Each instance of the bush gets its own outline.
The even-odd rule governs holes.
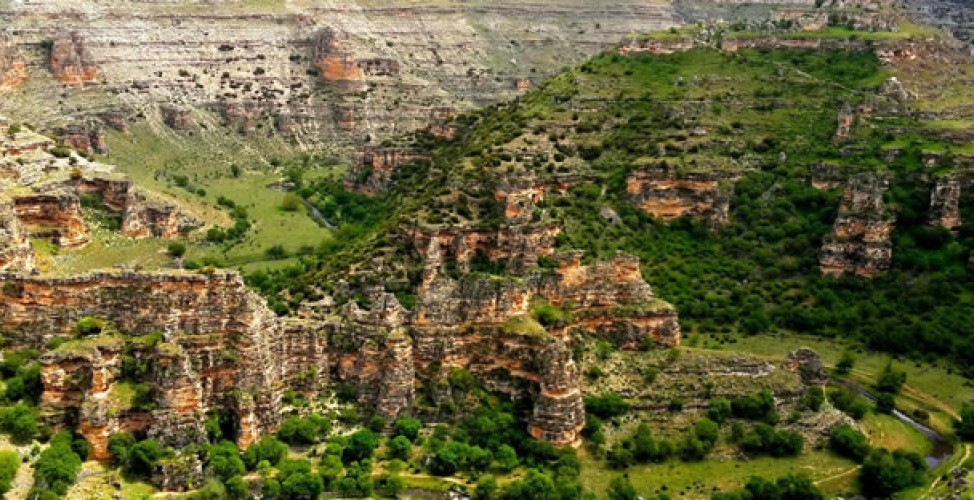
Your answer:
[[[330,432],[331,428],[330,423],[325,419],[315,414],[313,414],[305,418],[294,416],[288,417],[282,424],[277,433],[278,438],[284,442],[293,445],[307,445],[319,442]]]
[[[840,455],[858,462],[862,462],[871,450],[868,439],[864,434],[848,425],[842,425],[832,429],[829,440],[829,446],[831,450]]]
[[[22,403],[20,403],[12,407],[0,408],[0,430],[9,434],[14,442],[19,444],[28,443],[38,434],[37,413],[35,408]]]
[[[861,398],[847,391],[841,389],[837,389],[829,392],[829,399],[837,409],[847,414],[855,420],[861,420],[869,411],[869,404]]]
[[[13,480],[17,472],[21,465],[21,460],[19,455],[16,451],[8,450],[0,450],[0,494],[5,494],[11,489]]]
[[[751,420],[755,420],[764,421],[772,424],[777,422],[777,415],[775,401],[773,394],[768,390],[762,390],[761,392],[744,397],[736,398],[731,402],[732,414],[736,417]]]
[[[889,362],[886,366],[878,378],[876,384],[876,389],[882,392],[890,394],[897,394],[905,383],[907,378],[906,373],[893,367],[892,362]]]
[[[883,392],[877,395],[875,408],[878,413],[888,414],[892,414],[895,409],[895,398],[892,394]]]
[[[849,350],[844,350],[839,360],[836,365],[836,372],[841,375],[845,375],[849,374],[852,370],[856,362],[856,357],[854,353]]]
[[[88,316],[86,316],[77,321],[74,328],[75,333],[80,336],[96,335],[102,332],[106,325],[105,320],[99,318]]]
[[[171,452],[165,448],[157,441],[150,439],[146,439],[135,444],[129,449],[126,469],[131,473],[147,477],[150,476],[156,464],[162,459],[171,456]]]
[[[396,498],[406,486],[403,480],[400,476],[391,474],[381,474],[375,482],[375,489],[385,497]]]
[[[207,455],[209,467],[213,473],[223,479],[225,482],[236,476],[240,476],[246,472],[246,468],[244,462],[240,457],[239,451],[236,445],[230,441],[224,441],[210,446]]]
[[[954,423],[955,430],[959,438],[966,441],[974,441],[974,404],[968,403],[963,406],[961,413],[961,418]]]
[[[345,464],[356,462],[371,458],[378,445],[378,438],[371,431],[363,429],[351,434],[348,439],[346,448],[343,450],[342,459]]]
[[[108,451],[112,458],[113,464],[118,467],[124,467],[128,462],[129,450],[135,445],[136,440],[132,434],[125,432],[119,432],[111,435],[108,441]]]
[[[167,247],[167,252],[171,257],[176,258],[180,258],[184,256],[187,249],[185,244],[181,242],[174,241],[169,243]]]
[[[612,418],[627,413],[630,409],[630,405],[618,395],[613,393],[603,394],[605,395],[585,397],[584,402],[585,410],[590,413],[604,419]]]
[[[322,478],[318,475],[307,472],[302,472],[289,475],[284,481],[281,486],[283,492],[286,498],[301,500],[315,500],[324,491],[324,484]]]
[[[418,420],[407,417],[398,417],[393,424],[393,434],[396,436],[404,436],[409,440],[415,442],[422,427],[422,423]]]
[[[292,193],[288,193],[284,198],[281,206],[282,210],[290,212],[294,212],[299,210],[303,206],[302,199],[297,195]]]
[[[287,454],[288,450],[288,446],[273,436],[267,436],[260,441],[251,445],[243,454],[243,461],[248,471],[253,471],[261,461],[266,461],[272,465],[277,465]]]
[[[898,450],[891,453],[885,449],[874,449],[868,454],[863,463],[859,478],[863,493],[871,497],[889,498],[895,493],[923,483],[925,467],[923,460],[919,455]]]
[[[408,460],[412,449],[412,442],[404,436],[400,435],[390,439],[388,443],[389,457],[395,459]]]
[[[801,435],[795,432],[783,430],[779,431],[764,423],[758,423],[751,432],[744,435],[740,443],[741,448],[748,452],[754,453],[769,454],[774,457],[794,456],[800,454],[804,445],[804,440]]]
[[[711,400],[708,407],[707,417],[714,422],[721,424],[727,420],[732,414],[732,408],[729,400],[721,398],[716,398]]]
[[[627,476],[621,475],[612,478],[607,488],[606,495],[609,500],[635,500],[639,497],[634,487],[629,480]]]
[[[82,459],[71,448],[72,436],[66,432],[61,432],[53,437],[48,448],[41,453],[34,466],[34,484],[29,496],[33,498],[41,498],[52,493],[57,496],[65,496],[69,487],[74,483],[82,465]]]
[[[755,476],[748,479],[743,491],[732,493],[718,493],[712,496],[712,500],[822,500],[825,496],[806,475],[786,475],[773,482]]]

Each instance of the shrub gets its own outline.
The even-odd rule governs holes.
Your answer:
[[[849,374],[852,370],[856,362],[856,357],[854,353],[849,350],[844,350],[839,360],[836,365],[836,372],[841,375],[845,375]]]
[[[393,498],[397,498],[404,488],[405,484],[403,480],[400,476],[392,474],[381,474],[375,482],[375,489],[385,497]]]
[[[612,478],[607,488],[606,495],[609,500],[635,500],[639,497],[634,487],[626,475],[621,475]]]
[[[167,252],[171,257],[176,258],[182,258],[185,254],[187,249],[185,244],[181,242],[174,241],[169,243],[167,247]]]
[[[878,378],[876,384],[876,389],[882,392],[892,394],[898,393],[903,385],[905,384],[907,377],[906,373],[900,370],[894,369],[892,362],[889,362],[886,366]]]
[[[389,457],[392,458],[404,460],[408,460],[412,449],[412,442],[404,436],[400,435],[390,439],[388,443]]]
[[[923,483],[925,465],[922,458],[916,454],[898,450],[891,453],[885,449],[874,449],[868,454],[863,463],[859,478],[863,493],[871,497],[889,498],[895,493]]]
[[[348,439],[346,448],[343,450],[342,459],[345,464],[360,461],[371,458],[375,449],[378,445],[378,438],[369,430],[364,429],[351,434]]]
[[[608,393],[603,395],[586,397],[584,401],[585,408],[587,412],[604,419],[611,418],[625,414],[630,410],[630,405],[618,395],[614,393]]]
[[[862,462],[871,450],[868,439],[864,434],[848,425],[834,427],[830,433],[829,444],[830,449],[836,453],[844,457],[849,458],[858,462]]]
[[[57,496],[65,496],[68,489],[74,483],[82,465],[82,459],[74,451],[71,446],[72,438],[68,432],[61,432],[52,438],[49,447],[40,454],[34,466],[34,484],[29,496],[33,498],[41,498],[52,493]]]
[[[8,407],[0,409],[0,430],[11,435],[12,440],[17,443],[28,443],[38,434],[37,413],[33,407],[20,403],[12,407]]]
[[[21,460],[19,455],[16,451],[10,450],[0,450],[0,494],[6,493],[11,489],[13,480],[17,472],[21,465]]]
[[[719,424],[723,423],[731,416],[732,412],[731,403],[726,399],[720,398],[716,398],[711,400],[708,407],[707,415],[709,419]]]
[[[171,456],[171,452],[165,448],[157,441],[150,439],[146,439],[135,444],[128,450],[127,464],[126,469],[131,473],[147,477],[150,476],[156,464],[162,459]]]
[[[895,397],[889,393],[884,392],[877,395],[875,408],[878,413],[888,414],[892,414],[895,409]]]
[[[243,461],[248,470],[253,470],[257,468],[257,464],[265,460],[272,465],[276,465],[287,456],[287,445],[283,443],[273,436],[268,436],[251,445],[243,455]]]
[[[291,193],[284,196],[281,207],[285,211],[294,212],[299,210],[303,205],[303,201],[298,195]]]
[[[861,420],[869,411],[869,405],[861,398],[847,391],[841,389],[837,389],[829,392],[829,399],[837,409],[847,414],[855,420]]]
[[[422,427],[422,423],[418,420],[407,417],[398,417],[393,424],[393,434],[396,436],[404,436],[409,440],[414,442],[417,438]]]
[[[316,414],[312,414],[306,418],[295,416],[288,417],[282,424],[277,433],[278,438],[285,443],[293,445],[307,445],[317,443],[327,435],[331,429],[330,423],[325,419]]]
[[[89,316],[85,316],[76,322],[74,330],[77,335],[82,336],[96,335],[102,332],[106,325],[105,320],[98,318]]]
[[[761,392],[744,397],[736,398],[731,402],[732,412],[735,417],[752,420],[759,420],[771,423],[777,423],[777,415],[775,401],[773,394],[768,390],[762,390]]]
[[[961,418],[954,423],[955,430],[959,438],[966,441],[974,441],[974,404],[968,403],[963,406],[961,413]]]
[[[779,431],[764,423],[757,423],[750,433],[745,434],[740,443],[741,449],[753,453],[765,453],[775,457],[795,456],[801,453],[804,445],[804,440],[800,434],[790,431]]]

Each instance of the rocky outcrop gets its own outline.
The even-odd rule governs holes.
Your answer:
[[[27,233],[21,226],[20,220],[16,216],[12,204],[2,199],[2,193],[0,193],[0,272],[30,272],[35,269],[34,254]]]
[[[92,153],[107,154],[108,150],[103,129],[95,123],[90,124],[79,124],[67,127],[59,128],[54,132],[60,143],[79,152],[87,155]]]
[[[84,245],[89,241],[90,237],[82,216],[81,205],[78,197],[68,191],[62,191],[43,194],[37,193],[17,196],[13,198],[14,212],[27,233],[32,237],[47,239],[56,245],[68,248],[76,248]]]
[[[469,263],[478,253],[493,262],[505,261],[509,269],[516,271],[525,269],[536,264],[539,255],[551,255],[554,251],[554,241],[561,228],[554,224],[529,224],[495,229],[456,226],[438,227],[418,227],[408,231],[407,236],[412,242],[415,250],[429,263],[428,268],[434,269],[449,263],[456,264],[457,268],[463,272],[469,271]]]
[[[23,84],[27,77],[27,61],[12,37],[0,31],[0,92],[18,88]]]
[[[510,0],[448,6],[404,1],[290,2],[272,7],[259,2],[209,3],[205,9],[175,7],[167,2],[125,2],[88,4],[57,0],[42,3],[22,2],[0,5],[0,14],[18,46],[29,56],[27,66],[50,67],[62,83],[85,87],[84,93],[44,87],[36,93],[37,104],[52,107],[50,116],[99,116],[120,101],[144,111],[169,106],[191,109],[196,117],[215,111],[248,133],[277,133],[298,139],[305,145],[342,142],[360,145],[428,127],[440,109],[465,110],[517,96],[526,86],[613,45],[626,34],[676,25],[670,5],[616,0],[591,5],[567,0],[527,4]],[[40,61],[41,47],[53,40],[51,61]],[[0,113],[9,111],[1,102]],[[448,127],[436,131],[451,134]]]
[[[784,365],[785,369],[791,372],[799,374],[806,385],[815,386],[821,386],[825,384],[829,378],[822,364],[821,356],[814,350],[807,348],[801,348],[789,353]]]
[[[957,230],[961,225],[960,203],[962,192],[962,180],[955,175],[948,175],[937,179],[930,196],[930,224],[939,226],[949,230]]]
[[[389,186],[397,169],[405,164],[426,161],[430,157],[411,148],[401,147],[369,147],[361,150],[356,154],[355,161],[345,178],[345,186],[347,190],[359,192],[370,196],[385,192]]]
[[[84,35],[77,32],[72,32],[66,35],[56,37],[52,42],[50,56],[50,68],[53,74],[62,84],[81,87],[96,82],[98,74],[98,68],[94,62],[94,58],[89,49]]]
[[[868,277],[888,269],[892,260],[892,245],[890,237],[894,224],[894,216],[885,206],[883,199],[884,194],[889,188],[889,180],[879,174],[870,173],[857,175],[849,179],[839,209],[839,214],[834,224],[832,234],[826,237],[819,255],[820,269],[823,274],[834,276],[845,274]]]
[[[634,203],[647,213],[653,216],[667,221],[684,216],[703,217],[715,223],[724,223],[728,221],[730,198],[733,192],[733,184],[740,176],[740,172],[728,171],[689,172],[681,173],[676,168],[665,164],[648,166],[635,170],[627,180],[627,192]]]

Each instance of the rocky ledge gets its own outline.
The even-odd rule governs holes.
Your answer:
[[[892,261],[892,245],[890,237],[895,222],[893,213],[886,208],[883,198],[884,194],[889,188],[889,179],[879,174],[870,173],[853,176],[848,181],[839,208],[839,214],[833,226],[832,234],[827,236],[819,255],[820,269],[823,274],[835,276],[845,274],[868,277],[888,269]]]

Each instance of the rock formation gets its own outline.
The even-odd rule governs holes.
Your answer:
[[[956,230],[961,226],[960,203],[962,192],[962,183],[957,175],[948,175],[937,179],[930,196],[930,223],[951,230]]]
[[[635,203],[647,213],[663,220],[670,220],[686,215],[706,218],[715,223],[724,223],[728,221],[730,198],[733,192],[733,184],[742,174],[734,171],[704,171],[693,173],[681,173],[675,168],[664,164],[640,168],[634,171],[627,180],[627,192]]]
[[[13,38],[5,33],[0,32],[0,92],[17,88],[23,84],[27,77],[26,60]]]
[[[0,193],[0,272],[17,272],[28,273],[35,269],[33,250],[26,232],[21,226],[20,220],[16,216],[12,204],[2,199],[2,193]]]
[[[95,82],[98,74],[98,69],[93,60],[93,56],[88,47],[84,35],[77,32],[72,32],[66,35],[55,38],[52,43],[50,57],[50,68],[55,77],[63,84],[81,87]]]
[[[892,245],[890,237],[894,224],[894,216],[885,206],[883,199],[884,194],[889,188],[889,180],[879,174],[870,173],[857,175],[850,178],[844,192],[839,209],[839,214],[834,224],[832,234],[826,237],[819,255],[821,272],[826,275],[852,274],[857,276],[868,277],[888,269],[892,260]]]
[[[624,34],[676,25],[672,8],[664,3],[617,0],[592,5],[569,0],[526,4],[508,0],[458,7],[402,1],[375,3],[357,1],[316,3],[289,2],[280,9],[255,4],[225,3],[208,4],[206,9],[179,9],[169,3],[124,1],[81,5],[73,1],[55,0],[41,4],[18,2],[0,7],[0,16],[10,28],[12,41],[28,56],[27,67],[48,67],[61,83],[84,90],[45,88],[30,98],[53,109],[35,122],[49,129],[65,123],[45,123],[53,117],[94,117],[117,111],[122,101],[143,112],[171,106],[224,117],[229,124],[254,134],[275,131],[314,144],[338,141],[362,144],[369,135],[375,142],[429,126],[440,109],[467,110],[483,104],[517,96],[526,86],[617,43]],[[36,49],[51,43],[50,60],[39,60],[48,52]],[[11,112],[0,102],[0,114]]]
[[[15,215],[28,234],[33,237],[46,239],[59,246],[69,248],[74,248],[82,246],[89,242],[90,237],[82,216],[81,205],[78,197],[69,192],[61,190],[47,193],[36,193],[14,197],[13,202]]]

